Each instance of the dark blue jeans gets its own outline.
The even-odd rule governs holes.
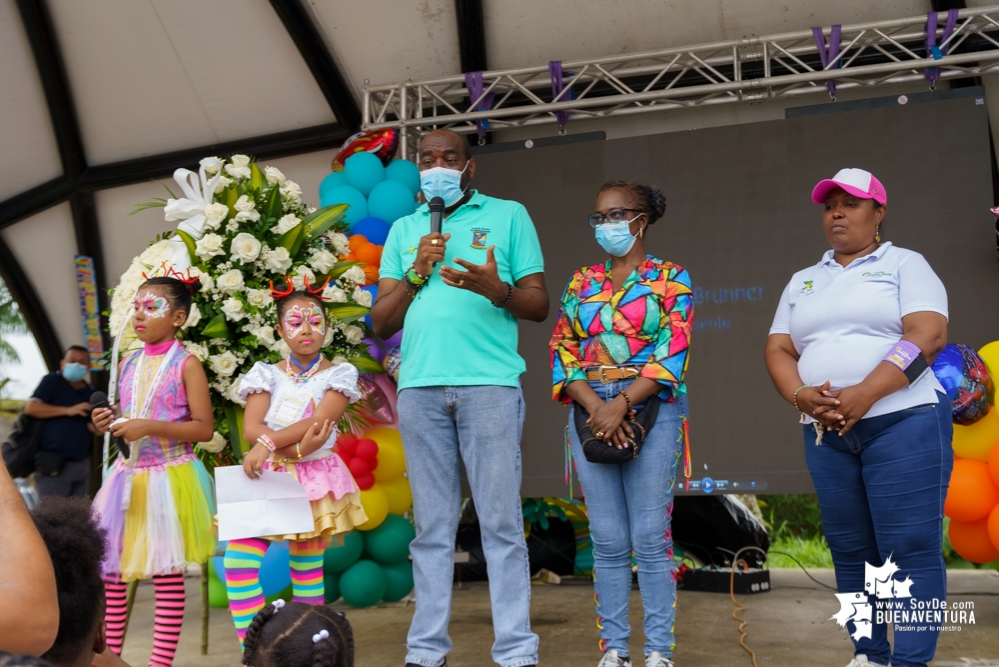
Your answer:
[[[942,555],[942,523],[944,502],[953,465],[952,438],[953,431],[949,400],[940,393],[938,404],[923,405],[859,421],[845,437],[827,431],[817,447],[815,429],[810,425],[804,428],[806,461],[817,491],[824,531],[830,547],[840,593],[865,592],[865,562],[880,568],[889,556],[899,566],[898,580],[912,577],[911,595],[918,600],[946,599],[946,573]],[[887,625],[883,623],[872,626],[872,637],[854,640],[856,654],[864,654],[871,662],[898,667],[925,667],[935,654],[938,632],[925,627],[920,632],[895,630],[893,652],[887,641]],[[856,628],[851,620],[846,627],[852,634]]]

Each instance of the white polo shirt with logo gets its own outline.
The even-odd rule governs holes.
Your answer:
[[[797,366],[802,382],[814,387],[829,381],[833,391],[858,384],[866,378],[903,334],[902,318],[911,313],[929,311],[949,316],[945,287],[921,254],[885,242],[875,251],[842,267],[833,258],[833,250],[827,251],[819,263],[795,274],[782,294],[769,334],[789,334],[799,357]],[[913,383],[877,401],[864,418],[873,417],[920,405],[937,403],[943,389],[932,371],[927,371]]]

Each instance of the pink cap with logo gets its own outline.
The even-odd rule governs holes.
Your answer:
[[[856,197],[873,199],[881,205],[886,205],[887,197],[885,189],[881,182],[869,172],[858,168],[846,168],[839,170],[832,179],[825,179],[821,181],[814,187],[811,197],[814,204],[823,204],[829,192],[838,187]]]

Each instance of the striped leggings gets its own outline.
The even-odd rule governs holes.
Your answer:
[[[149,665],[153,667],[171,667],[176,653],[184,615],[186,597],[183,572],[153,577],[155,600],[153,650]],[[126,591],[127,585],[118,578],[111,578],[104,581],[107,601],[106,605],[107,643],[113,652],[120,656],[122,650],[127,616],[126,601]]]
[[[230,608],[241,647],[248,628],[254,617],[266,604],[259,577],[259,571],[266,551],[270,544],[268,540],[256,538],[229,540],[224,560],[226,585]],[[324,605],[323,559],[324,555],[324,543],[320,537],[307,541],[289,542],[291,575],[294,601],[315,605]]]

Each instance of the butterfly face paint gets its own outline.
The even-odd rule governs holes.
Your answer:
[[[133,304],[137,313],[142,313],[146,317],[153,319],[159,319],[165,317],[170,310],[170,305],[166,298],[147,291],[144,295],[137,297]]]
[[[285,313],[283,325],[286,336],[290,339],[296,338],[302,333],[305,323],[309,324],[312,331],[316,332],[319,336],[324,337],[326,332],[326,324],[322,309],[314,303],[304,308],[298,305],[291,306]]]

